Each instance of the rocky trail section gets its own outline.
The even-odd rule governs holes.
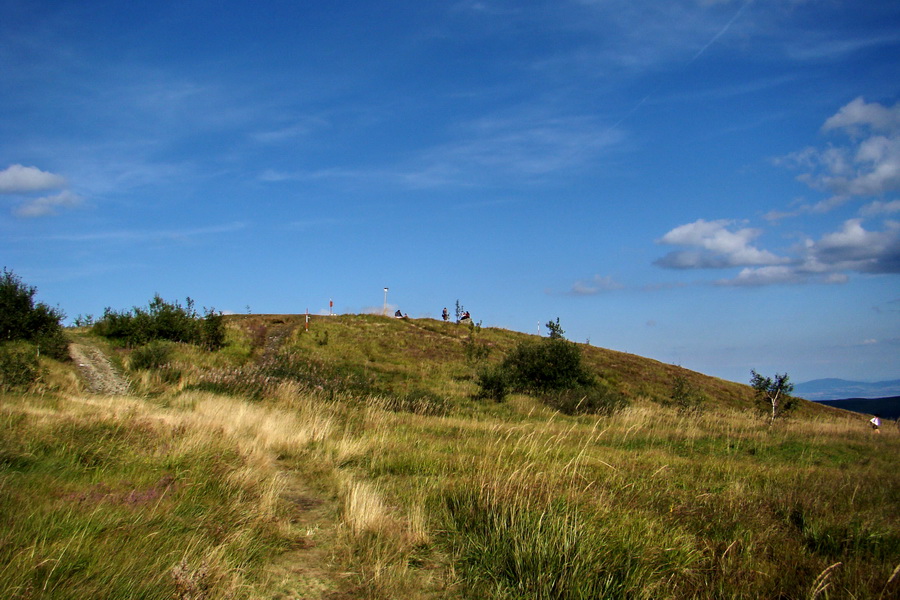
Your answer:
[[[77,368],[85,384],[87,390],[94,394],[115,395],[127,395],[130,391],[130,386],[120,373],[115,369],[109,360],[98,348],[78,343],[72,343],[69,347],[69,353]]]

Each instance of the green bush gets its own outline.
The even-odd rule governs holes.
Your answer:
[[[702,412],[702,394],[695,389],[683,375],[678,375],[673,381],[669,399],[667,403],[675,405],[681,413],[685,413],[694,414]]]
[[[0,342],[21,340],[30,342],[36,345],[40,353],[58,359],[64,359],[67,355],[67,342],[64,336],[61,320],[65,318],[65,314],[58,308],[52,308],[43,303],[34,303],[36,288],[25,284],[11,271],[4,268],[0,280]]]
[[[575,344],[559,338],[521,342],[503,362],[501,368],[507,375],[510,386],[514,389],[527,392],[543,392],[592,385],[593,378],[583,365],[581,351]]]
[[[479,389],[477,396],[480,399],[486,399],[501,402],[505,399],[509,391],[508,377],[506,372],[501,366],[484,369],[479,372],[476,378]]]
[[[479,343],[476,339],[475,331],[473,330],[463,343],[466,360],[467,363],[471,364],[475,364],[487,359],[492,349],[487,345],[483,343]]]
[[[172,353],[172,346],[168,343],[156,340],[137,348],[131,352],[130,361],[130,368],[134,370],[160,369],[169,363]]]
[[[553,391],[542,395],[542,399],[548,406],[568,415],[583,415],[588,414],[610,416],[623,410],[629,403],[626,397],[618,391],[603,385],[593,385]]]
[[[226,332],[224,322],[224,317],[221,312],[216,312],[211,309],[207,309],[204,317],[200,324],[200,345],[208,350],[213,351],[221,348],[225,346],[226,338]]]
[[[26,342],[8,342],[0,344],[0,390],[7,391],[26,387],[38,379],[40,372],[37,349],[34,345]]]
[[[206,309],[205,317],[200,317],[194,308],[194,302],[188,297],[185,306],[177,302],[167,302],[158,295],[154,295],[147,308],[136,307],[129,311],[115,311],[110,308],[106,308],[103,315],[93,326],[92,331],[101,336],[121,341],[129,345],[143,345],[155,340],[164,340],[194,344],[210,350],[217,350],[225,345],[225,329],[223,316],[212,309]]]

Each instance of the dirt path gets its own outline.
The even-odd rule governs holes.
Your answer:
[[[362,596],[351,581],[351,574],[342,568],[341,559],[336,555],[340,525],[338,501],[319,490],[315,491],[289,464],[279,464],[285,487],[280,497],[290,506],[289,530],[295,541],[290,549],[275,558],[266,568],[267,576],[274,585],[272,599],[277,600],[312,599],[325,600],[354,600]]]
[[[69,347],[69,354],[75,363],[88,391],[95,394],[114,395],[127,395],[130,391],[130,387],[127,381],[118,373],[109,360],[98,348],[72,342]]]

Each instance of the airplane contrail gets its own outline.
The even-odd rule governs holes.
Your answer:
[[[746,0],[740,7],[728,22],[687,62],[681,67],[684,68],[690,65],[700,57],[714,43],[723,35],[727,32],[732,25],[743,13],[753,0]],[[632,108],[613,125],[609,127],[608,131],[615,129],[626,120],[663,87],[662,83],[636,103]]]
[[[749,5],[752,2],[748,0],[747,2],[743,3],[735,14],[725,25],[721,30],[716,33],[708,43],[701,48],[687,64],[689,65],[702,55],[707,49],[721,37],[740,16]]]

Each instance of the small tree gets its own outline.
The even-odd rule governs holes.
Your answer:
[[[790,395],[794,388],[793,384],[789,382],[788,374],[776,374],[774,379],[769,377],[764,377],[755,371],[751,370],[752,377],[750,384],[757,393],[759,400],[771,409],[770,424],[774,423],[775,419],[789,411],[794,407],[795,401]]]
[[[697,414],[702,412],[701,400],[701,395],[691,384],[686,376],[679,374],[673,379],[670,394],[669,401],[677,407],[680,413],[692,413]]]
[[[549,321],[546,325],[549,332],[549,339],[564,339],[564,331],[561,327],[559,317],[557,317],[556,321]]]

